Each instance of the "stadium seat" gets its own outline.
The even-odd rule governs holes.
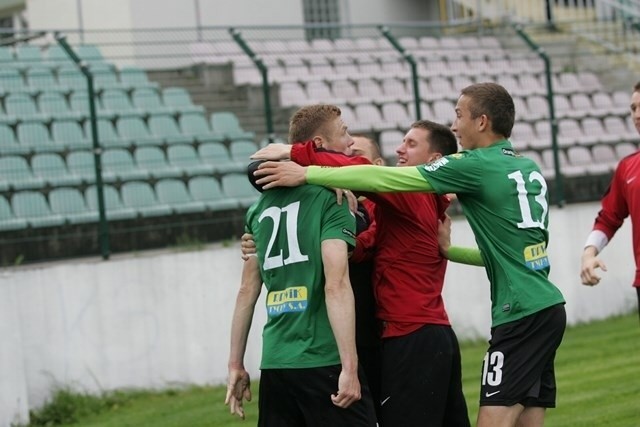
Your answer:
[[[4,124],[0,124],[0,155],[26,154],[30,151],[29,147],[23,146],[18,143],[16,136],[14,132],[8,125]]]
[[[41,153],[33,156],[31,160],[31,167],[34,175],[45,181],[52,187],[61,186],[75,186],[80,185],[82,181],[81,177],[69,171],[63,159],[60,155],[53,153]]]
[[[614,100],[610,94],[605,92],[597,92],[593,94],[593,104],[594,108],[590,112],[590,114],[598,116],[623,115],[628,113],[629,109],[629,105],[619,106],[615,104]]]
[[[240,125],[238,118],[234,113],[225,111],[221,111],[217,112],[213,112],[210,117],[212,131],[223,134],[227,138],[231,140],[242,139],[252,139],[256,136],[253,132],[245,131]]]
[[[74,188],[54,188],[49,194],[49,202],[53,213],[61,216],[71,224],[79,224],[97,222],[99,218],[97,212],[89,209],[80,191]]]
[[[119,147],[120,148],[128,148],[132,143],[130,139],[118,135],[111,121],[106,119],[98,119],[97,123],[98,141],[102,147],[113,148]],[[92,137],[91,120],[85,121],[84,129],[88,140],[92,143]]]
[[[577,120],[571,119],[561,119],[558,123],[558,143],[560,147],[568,147],[579,144],[581,140],[582,141],[586,139],[586,138]]]
[[[187,213],[202,212],[206,210],[206,206],[204,202],[199,200],[197,201],[193,200],[185,185],[182,181],[175,179],[161,179],[156,184],[156,191],[159,201],[170,206],[176,213],[181,214]]]
[[[28,67],[30,67],[39,63],[43,62],[43,58],[40,47],[32,45],[18,45],[15,50],[16,60],[23,63]]]
[[[84,182],[91,183],[95,182],[95,175],[94,156],[92,152],[88,151],[74,151],[68,154],[66,163],[69,170],[74,174],[81,177]]]
[[[203,106],[193,104],[190,96],[186,89],[175,87],[164,88],[162,98],[165,106],[170,107],[176,112],[181,113],[203,113],[204,115],[205,110]]]
[[[6,46],[0,46],[0,66],[3,68],[11,68],[15,62],[15,58],[12,49]]]
[[[433,112],[436,122],[450,125],[455,117],[455,105],[452,101],[444,100],[436,100],[432,105]]]
[[[552,145],[551,124],[546,120],[542,120],[534,123],[536,138],[530,142],[530,149],[540,150],[551,147]]]
[[[58,146],[58,150],[69,149],[67,150],[90,149],[91,147],[91,141],[85,136],[81,126],[75,121],[54,121],[51,127],[52,131],[52,136],[54,143]]]
[[[120,80],[123,86],[132,89],[139,89],[143,88],[148,89],[158,89],[158,83],[150,82],[146,73],[144,70],[138,67],[131,66],[127,66],[122,68],[119,73],[120,75]]]
[[[582,120],[581,123],[582,129],[585,137],[578,142],[583,145],[591,145],[601,143],[611,144],[619,141],[619,138],[615,135],[611,135],[606,131],[602,122],[599,118],[587,117]]]
[[[567,156],[570,166],[566,166],[562,165],[562,171],[564,175],[571,177],[585,175],[588,173],[600,174],[608,171],[610,167],[601,163],[596,164],[590,150],[587,147],[579,146],[568,147]]]
[[[307,94],[305,90],[300,83],[296,82],[284,82],[279,85],[280,105],[284,107],[298,106],[307,99]]]
[[[628,142],[622,142],[624,143],[619,143],[615,145],[615,154],[618,161],[627,156],[637,151],[637,147],[632,143]]]
[[[247,178],[246,174],[234,173],[224,175],[221,179],[222,189],[227,196],[237,200],[242,208],[247,208],[253,204],[259,198],[260,194],[251,184]]]
[[[71,66],[74,64],[72,60],[63,48],[59,45],[55,44],[48,47],[45,57],[45,63],[51,67],[55,68],[59,68],[65,66]]]
[[[537,121],[543,119],[549,118],[549,105],[547,100],[543,97],[539,95],[527,96],[527,104],[529,115],[528,119],[532,121]]]
[[[361,99],[367,101],[368,104],[371,105],[371,101],[381,101],[384,97],[382,90],[378,82],[371,78],[362,78],[357,81],[358,94]]]
[[[5,99],[5,109],[8,115],[14,117],[16,121],[20,121],[21,123],[34,122],[46,122],[52,119],[48,114],[39,112],[31,96],[25,93],[14,93],[9,95]]]
[[[167,154],[168,152],[168,160],[170,164],[180,169],[182,173],[188,176],[203,174],[212,174],[214,170],[213,166],[208,164],[202,163],[195,150],[191,145],[173,145],[168,147]]]
[[[159,138],[163,139],[164,142],[170,145],[173,144],[189,144],[194,142],[194,138],[188,135],[182,133],[173,117],[166,115],[152,115],[148,121],[149,127],[151,134]]]
[[[105,185],[103,188],[103,194],[106,211],[106,217],[108,221],[117,220],[124,220],[136,218],[137,214],[136,210],[129,207],[125,207],[121,200],[119,193],[112,185]],[[98,212],[97,188],[92,185],[85,190],[85,198],[88,208],[93,211]]]
[[[136,165],[149,172],[154,179],[167,178],[176,178],[181,176],[182,172],[178,167],[170,165],[166,160],[164,152],[159,147],[139,147],[135,150],[134,157]]]
[[[140,117],[144,115],[142,111],[134,107],[125,91],[118,89],[105,89],[102,94],[101,99],[101,104],[103,107],[102,114],[105,114],[110,117]]]
[[[122,199],[125,206],[135,209],[142,217],[152,217],[170,215],[172,211],[171,207],[165,203],[160,203],[157,199],[153,189],[149,183],[145,182],[126,182],[121,188]]]
[[[45,181],[41,178],[34,175],[26,159],[20,156],[5,156],[0,158],[0,174],[3,178],[3,181],[8,182],[11,187],[16,190],[31,189],[38,189],[44,187]]]
[[[129,141],[135,146],[148,145],[161,145],[163,141],[163,138],[155,135],[151,135],[145,123],[139,117],[125,117],[117,120],[116,125],[118,135],[122,138],[124,138]]]
[[[405,102],[413,98],[413,91],[408,91],[404,81],[396,78],[387,78],[380,81],[380,83],[383,95],[383,99],[391,101]]]
[[[22,218],[26,219],[31,227],[37,228],[41,227],[58,226],[63,225],[65,221],[61,215],[52,213],[45,197],[42,193],[34,191],[23,191],[14,194],[11,201],[12,207],[16,217]]]
[[[531,142],[536,139],[536,135],[532,125],[526,122],[516,122],[513,127],[511,137],[510,139],[517,150],[520,151],[524,150],[531,145]]]
[[[182,134],[191,137],[200,143],[213,142],[220,142],[224,141],[224,135],[218,133],[214,133],[210,128],[206,118],[202,113],[189,113],[187,114],[181,114],[178,121]]]
[[[325,103],[334,102],[337,104],[343,103],[346,101],[343,99],[338,99],[331,90],[327,83],[323,81],[309,81],[306,86],[307,98],[307,102],[312,103]]]
[[[396,155],[395,151],[402,142],[405,134],[398,130],[386,130],[381,132],[379,142],[382,156],[388,160],[395,159]],[[395,163],[395,160],[389,163]]]
[[[258,150],[258,146],[254,142],[250,140],[237,140],[231,142],[229,147],[231,158],[232,160],[241,164],[248,165],[251,161],[250,156]]]
[[[34,152],[58,151],[60,147],[53,143],[52,139],[50,138],[49,131],[43,123],[20,123],[17,127],[17,134],[19,142],[23,147],[27,147]]]
[[[51,117],[54,120],[75,120],[79,121],[85,118],[85,116],[82,111],[71,110],[63,95],[57,92],[43,92],[38,97],[38,104],[40,112]]]
[[[90,72],[93,74],[94,86],[97,90],[105,89],[125,89],[125,86],[120,83],[113,67],[109,64],[101,62],[96,62],[90,65]]]
[[[566,153],[562,150],[558,150],[558,154],[560,170],[563,175],[572,177],[586,175],[586,167],[580,165],[572,166],[567,157]],[[553,149],[547,149],[542,151],[541,156],[544,168],[549,171],[554,171],[554,158]],[[550,176],[554,177],[555,173]],[[544,175],[544,169],[543,171],[543,177]]]
[[[335,75],[340,78],[347,80],[352,79],[357,79],[361,74],[359,69],[356,63],[351,57],[347,56],[338,56],[333,59],[333,64]]]
[[[26,85],[20,73],[17,69],[11,68],[0,68],[0,93],[31,93],[30,87]]]
[[[27,69],[26,73],[28,85],[32,92],[53,91],[59,90],[64,91],[63,89],[58,86],[58,83],[52,71],[49,67],[39,66],[34,66]]]
[[[156,89],[148,87],[141,87],[134,90],[132,94],[132,98],[133,104],[137,110],[147,115],[152,114],[172,114],[175,109],[163,105],[159,92]]]
[[[125,181],[144,179],[149,179],[149,173],[145,170],[137,168],[129,151],[119,148],[112,148],[104,151],[102,155],[101,160],[103,171],[103,178],[106,182],[118,180]]]
[[[635,142],[638,137],[637,133],[628,129],[624,121],[619,117],[606,117],[604,120],[604,125],[608,134],[614,137],[616,137],[617,141],[624,141]]]
[[[592,152],[593,162],[587,166],[588,169],[591,174],[603,174],[613,170],[618,162],[618,158],[612,145],[606,144],[600,144],[592,147]]]
[[[236,209],[240,207],[239,203],[236,199],[229,198],[223,194],[219,182],[213,177],[200,176],[191,178],[188,183],[189,191],[194,201],[202,201],[211,211],[222,211]]]
[[[388,129],[396,127],[396,123],[384,119],[380,110],[374,104],[359,104],[354,107],[354,111],[356,115],[359,124],[367,129],[380,130]]]
[[[360,97],[357,91],[357,89],[353,82],[349,80],[337,80],[332,82],[332,89],[333,93],[340,94],[340,96],[344,101],[348,103],[355,104],[364,101],[359,99]],[[298,98],[298,102],[300,102],[301,98]]]
[[[198,149],[199,157],[203,162],[212,166],[215,172],[224,174],[231,172],[239,172],[246,168],[246,163],[242,163],[236,162],[231,159],[230,154],[226,147],[222,143],[216,142],[202,143]]]
[[[8,201],[4,196],[0,195],[0,231],[20,230],[26,228],[28,224],[27,220],[23,218],[19,218],[15,216]]]
[[[61,66],[58,72],[58,80],[59,86],[63,89],[67,91],[78,91],[76,90],[87,91],[88,89],[88,85],[86,77],[82,73],[75,64]]]
[[[104,58],[97,46],[87,44],[84,44],[76,46],[76,51],[79,57],[83,60],[88,62],[92,64],[104,62]]]
[[[406,108],[403,104],[396,102],[382,104],[381,108],[383,120],[396,126],[401,128],[405,128],[411,124],[412,120],[408,113]]]

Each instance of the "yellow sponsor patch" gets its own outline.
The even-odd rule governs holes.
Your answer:
[[[549,266],[549,262],[548,257],[546,251],[546,246],[544,242],[537,244],[525,247],[524,252],[524,257],[525,263],[527,267],[533,270],[538,270],[546,268]]]
[[[267,312],[269,316],[276,316],[284,313],[305,311],[308,304],[308,295],[307,288],[303,286],[297,286],[295,287],[291,287],[281,291],[276,291],[270,292],[267,296]]]

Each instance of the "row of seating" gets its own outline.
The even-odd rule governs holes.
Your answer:
[[[30,44],[20,44],[13,46],[0,46],[0,67],[5,68],[24,69],[30,67],[35,64],[44,64],[52,67],[70,63],[72,62],[69,56],[60,45],[52,45],[43,47]],[[74,52],[84,61],[90,64],[102,63],[106,61],[97,46],[89,44],[81,44],[73,47]]]
[[[125,220],[140,217],[152,217],[212,211],[222,211],[248,208],[260,195],[249,183],[244,174],[226,174],[219,182],[215,177],[203,176],[193,177],[186,183],[177,179],[163,179],[152,185],[144,181],[126,182],[118,189],[110,184],[103,187],[107,220]],[[98,203],[96,186],[90,186],[83,192],[75,188],[55,188],[47,194],[37,191],[23,191],[14,193],[10,198],[0,195],[0,231],[17,230],[29,227],[50,227],[71,224],[94,223],[98,221]]]
[[[249,156],[257,150],[258,146],[251,140],[239,140],[231,143],[229,150],[222,143],[210,142],[199,144],[197,151],[192,145],[178,144],[169,146],[165,152],[158,147],[137,147],[132,154],[127,150],[122,148],[105,149],[101,155],[102,177],[105,182],[125,181],[139,179],[158,179],[172,177],[177,178],[205,174],[224,174],[243,171],[250,161]],[[0,191],[44,188],[46,186],[80,185],[95,182],[95,161],[93,152],[86,150],[76,150],[65,156],[54,153],[42,153],[33,155],[30,159],[20,156],[0,156]]]
[[[213,112],[209,122],[203,114],[195,112],[181,115],[177,121],[171,116],[162,114],[150,116],[146,121],[140,117],[123,117],[113,122],[106,119],[98,119],[97,123],[98,139],[102,147],[113,147],[160,146],[176,144],[237,141],[255,139],[255,134],[241,128],[236,115],[230,112]],[[24,155],[43,152],[57,152],[90,149],[92,145],[91,120],[85,120],[83,128],[77,120],[59,120],[53,122],[48,126],[40,122],[29,122],[19,123],[14,129],[7,124],[0,124],[0,156],[17,154]]]

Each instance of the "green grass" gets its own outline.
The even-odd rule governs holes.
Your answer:
[[[568,329],[556,360],[556,374],[558,386],[557,408],[548,411],[545,425],[553,427],[609,426],[624,427],[640,426],[640,328],[637,314],[628,315]],[[52,414],[72,412],[77,422],[55,423],[47,424],[43,414],[42,423],[33,425],[49,425],[99,427],[210,427],[219,426],[232,427],[257,425],[257,383],[253,382],[254,400],[246,405],[247,420],[243,421],[230,415],[224,403],[225,387],[194,387],[183,390],[172,390],[155,393],[148,392],[112,393],[97,401],[82,395],[71,395],[63,391],[54,403],[42,409],[53,419]],[[462,343],[463,385],[473,425],[477,416],[479,393],[479,378],[482,359],[487,346],[485,342]]]

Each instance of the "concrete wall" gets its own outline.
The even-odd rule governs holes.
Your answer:
[[[9,426],[10,422],[25,421],[28,408],[40,406],[56,385],[67,385],[92,392],[127,387],[166,387],[184,384],[217,384],[225,382],[230,322],[242,264],[239,254],[239,244],[228,247],[214,246],[198,252],[151,252],[138,255],[118,256],[107,262],[94,259],[68,261],[0,270],[0,398],[0,427]],[[551,210],[551,240],[549,248],[553,279],[562,290],[567,300],[568,319],[571,324],[602,318],[631,310],[635,305],[635,293],[630,286],[634,272],[629,223],[625,224],[603,255],[609,268],[598,288],[580,286],[578,274],[581,248],[598,208],[598,204],[584,204]],[[488,282],[482,268],[450,264],[446,277],[445,299],[452,322],[460,338],[488,338],[490,322]],[[261,347],[261,327],[266,319],[262,300],[256,312],[245,364],[253,376],[257,378]],[[453,225],[454,243],[473,245],[474,241],[466,222],[457,219]]]

